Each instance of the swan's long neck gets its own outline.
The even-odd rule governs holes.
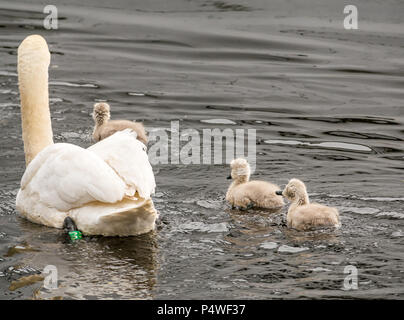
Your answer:
[[[18,49],[18,74],[21,103],[22,135],[24,143],[25,158],[27,166],[42,149],[53,143],[53,135],[50,114],[48,96],[48,69],[50,61],[50,55],[46,41],[40,35],[34,35],[26,37]]]

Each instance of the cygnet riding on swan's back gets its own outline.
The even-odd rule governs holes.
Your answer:
[[[110,120],[110,106],[106,103],[95,103],[94,106],[93,114],[92,114],[95,124],[93,132],[93,140],[96,142],[100,141],[108,137],[118,131],[121,131],[129,128],[136,132],[138,140],[147,145],[147,136],[143,124],[139,122],[135,122],[127,120]]]
[[[17,195],[16,206],[20,213],[30,221],[52,227],[62,228],[64,220],[73,219],[80,231],[89,235],[124,236],[135,235],[148,232],[154,229],[157,216],[151,197],[155,188],[155,178],[144,145],[136,139],[136,135],[129,129],[118,132],[86,149],[67,143],[54,143],[48,101],[48,69],[50,61],[50,55],[46,41],[40,35],[33,35],[26,38],[18,48],[18,74],[21,99],[21,108],[22,126],[26,164],[26,169],[21,181],[21,187]]]
[[[227,179],[233,179],[233,181],[229,187],[226,196],[226,200],[234,207],[238,207],[242,209],[248,209],[253,207],[273,209],[280,208],[285,204],[281,196],[276,195],[276,191],[279,190],[279,186],[263,181],[249,181],[250,173],[250,167],[246,159],[241,158],[233,160],[230,164],[231,170],[231,174]]]
[[[301,181],[297,179],[291,179],[283,191],[277,191],[277,194],[282,195],[292,202],[287,213],[287,223],[289,227],[299,230],[308,230],[317,227],[339,227],[340,225],[339,214],[337,209],[316,203],[310,203],[305,184]]]

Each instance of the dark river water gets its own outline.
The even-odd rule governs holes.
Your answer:
[[[404,299],[404,1],[352,1],[359,9],[359,30],[345,30],[343,26],[345,1],[323,0],[298,1],[230,0],[77,1],[54,0],[59,15],[58,30],[44,30],[43,2],[38,1],[9,1],[0,2],[0,299],[218,299],[377,298]],[[157,185],[154,201],[161,218],[155,231],[138,237],[118,238],[89,237],[73,244],[66,241],[62,231],[33,224],[19,217],[15,207],[15,198],[25,166],[21,132],[18,81],[16,71],[17,47],[26,36],[37,32],[46,38],[52,55],[50,70],[50,103],[55,141],[72,143],[85,147],[91,146],[92,108],[95,101],[106,100],[111,104],[112,118],[141,119],[150,133],[159,128],[170,129],[171,121],[179,121],[180,129],[247,129],[256,129],[256,170],[253,177],[283,185],[294,176],[306,182],[311,200],[337,207],[341,215],[342,228],[335,231],[298,232],[287,228],[285,222],[287,206],[278,214],[259,210],[239,211],[230,209],[224,198],[228,185],[229,164],[153,164]],[[46,289],[41,281],[33,281],[46,265],[55,265],[58,271],[58,289]],[[344,290],[345,266],[355,266],[358,272],[358,289]]]

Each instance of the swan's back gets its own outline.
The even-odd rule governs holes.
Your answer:
[[[71,144],[61,143],[49,146],[41,151],[28,166],[21,180],[21,190],[39,195],[40,202],[49,207],[62,211],[66,211],[93,201],[98,201],[106,203],[114,203],[120,201],[125,195],[125,184],[112,168],[95,154],[90,151]],[[17,206],[20,204],[17,197]]]

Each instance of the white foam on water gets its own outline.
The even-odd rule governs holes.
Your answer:
[[[305,247],[292,247],[287,245],[283,245],[279,247],[278,250],[279,253],[297,253],[309,250],[309,248]]]
[[[404,213],[394,212],[395,211],[392,211],[388,212],[381,212],[376,215],[378,217],[388,217],[400,219],[404,219]]]
[[[264,140],[264,143],[271,144],[297,145],[311,146],[323,148],[340,149],[358,151],[363,151],[370,152],[373,150],[372,149],[366,146],[362,145],[349,143],[339,142],[325,142],[315,143],[305,142],[293,140]]]
[[[274,249],[278,247],[278,244],[275,242],[265,242],[261,244],[260,247],[261,248],[266,249],[270,249],[268,250]]]
[[[51,103],[62,102],[63,102],[63,99],[59,98],[49,98],[49,100]]]
[[[0,103],[0,107],[19,107],[19,104],[15,103],[8,102],[4,103]]]
[[[326,196],[332,198],[340,198],[351,199],[369,201],[387,202],[404,201],[404,198],[400,197],[363,197],[352,195],[331,194],[330,194]],[[318,195],[321,193],[311,193],[309,195]]]
[[[400,230],[396,231],[391,234],[391,237],[396,238],[404,237],[404,232]]]
[[[17,77],[18,75],[17,73],[5,71],[0,71],[0,76],[10,76]]]
[[[366,200],[381,201],[391,202],[396,201],[404,201],[404,198],[399,198],[401,197],[396,198],[388,197],[361,197],[357,199],[368,201]]]
[[[73,132],[63,132],[60,134],[63,138],[68,139],[72,139],[77,138],[75,139],[82,138],[86,135],[84,135],[79,133]]]
[[[216,124],[223,124],[234,125],[237,123],[228,119],[207,119],[205,120],[199,120],[203,123]]]
[[[222,207],[222,203],[221,201],[207,200],[199,200],[195,203],[198,205],[204,208],[211,209],[217,209]]]
[[[98,88],[98,86],[94,84],[80,84],[67,82],[57,81],[51,81],[50,80],[49,85],[58,86],[76,87],[96,88]]]

